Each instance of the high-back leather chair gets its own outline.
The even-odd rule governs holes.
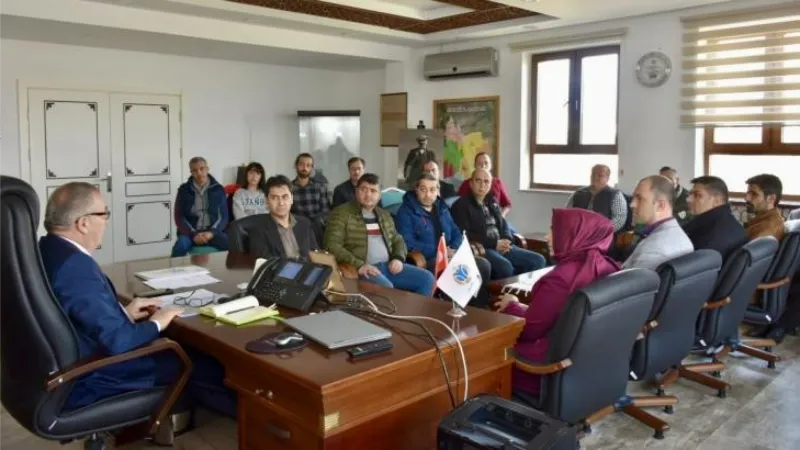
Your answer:
[[[169,410],[188,379],[191,363],[181,348],[173,341],[161,339],[148,346],[110,357],[79,360],[78,340],[75,330],[52,292],[44,271],[36,240],[40,211],[36,193],[26,182],[3,175],[0,179],[0,247],[2,252],[0,290],[0,357],[3,363],[0,367],[0,398],[5,409],[28,431],[45,439],[66,441],[92,435],[85,448],[104,448],[95,434],[139,424],[149,425],[143,432],[154,432]],[[173,386],[131,392],[108,398],[73,411],[63,411],[63,406],[77,378],[102,367],[154,353],[163,350],[176,351],[185,364],[183,375]]]
[[[253,229],[264,227],[269,214],[257,214],[232,221],[229,225],[228,230],[229,247],[230,251],[246,253],[250,252],[250,241],[249,236]]]
[[[677,379],[683,369],[681,362],[691,351],[695,337],[695,324],[703,306],[712,293],[722,265],[721,255],[713,250],[698,250],[661,264],[657,269],[660,280],[659,288],[647,323],[635,343],[631,358],[631,379],[640,381],[654,382],[658,387],[655,397],[636,397],[634,401],[644,407],[663,407],[665,412],[672,413],[674,404],[679,400],[673,396],[665,396],[664,387]],[[659,424],[660,420],[641,411],[633,417],[652,427],[654,423]],[[639,408],[638,404],[631,408]]]
[[[791,280],[800,267],[800,220],[786,222],[786,233],[781,241],[775,256],[764,278],[758,286],[758,290],[753,304],[748,305],[744,321],[751,324],[762,325],[769,325],[777,321],[785,309]]]
[[[690,364],[685,366],[687,378],[718,390],[718,396],[725,397],[729,384],[718,379],[725,365],[720,359],[735,349],[750,355],[769,358],[778,361],[778,357],[749,346],[739,339],[739,326],[744,318],[745,312],[759,283],[766,273],[773,259],[778,246],[777,240],[773,237],[762,237],[751,241],[730,254],[723,265],[713,293],[705,305],[698,321],[696,333],[700,347],[705,349],[707,355],[711,357],[711,363]],[[710,372],[714,378],[707,376]]]
[[[629,269],[605,277],[573,293],[555,325],[548,335],[550,342],[546,362],[535,363],[517,358],[516,367],[526,372],[542,376],[541,396],[537,399],[518,397],[552,416],[571,423],[581,423],[587,426],[609,413],[617,411],[627,412],[626,389],[628,381],[630,353],[637,337],[650,312],[659,283],[656,273],[647,269]]]

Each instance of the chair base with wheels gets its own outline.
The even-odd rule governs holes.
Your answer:
[[[671,427],[666,422],[655,416],[645,411],[644,408],[655,407],[671,407],[678,403],[678,398],[671,396],[657,397],[659,396],[635,397],[626,395],[620,399],[614,404],[600,410],[592,414],[582,421],[583,433],[591,433],[591,425],[597,422],[604,417],[610,414],[621,412],[651,428],[654,430],[654,438],[659,439],[664,439],[664,432],[668,431]]]
[[[722,371],[726,368],[726,364],[717,358],[725,355],[712,355],[712,362],[686,364],[668,370],[661,378],[656,380],[654,384],[657,389],[656,395],[661,397],[664,393],[664,389],[671,385],[680,378],[690,380],[717,390],[717,395],[721,398],[727,397],[727,393],[730,389],[730,384],[719,379]]]

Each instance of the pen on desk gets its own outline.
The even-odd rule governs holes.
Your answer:
[[[228,312],[224,315],[229,315],[240,312],[248,310],[253,309],[256,307],[254,306],[249,306],[247,307],[242,308],[232,311]]]

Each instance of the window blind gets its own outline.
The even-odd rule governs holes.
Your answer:
[[[800,4],[794,3],[766,9],[749,10],[710,16],[686,18],[682,20],[684,30],[683,37],[681,124],[687,127],[695,127],[721,125],[728,126],[748,126],[770,124],[800,124]]]

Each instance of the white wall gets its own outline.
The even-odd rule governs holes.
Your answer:
[[[519,231],[544,231],[549,229],[551,208],[562,207],[567,200],[568,194],[519,189],[521,172],[529,170],[529,166],[520,163],[520,154],[529,150],[520,119],[522,108],[528,107],[527,87],[530,82],[527,75],[523,77],[523,60],[531,56],[510,52],[509,43],[626,27],[628,32],[621,43],[618,135],[620,168],[619,187],[631,191],[639,179],[656,171],[663,165],[676,167],[684,180],[690,179],[695,169],[694,130],[679,128],[682,29],[679,18],[688,14],[684,11],[536,32],[477,42],[425,49],[418,52],[413,61],[415,78],[405,86],[409,93],[409,121],[414,123],[420,118],[432,122],[432,100],[437,99],[500,95],[500,174],[509,188],[513,205],[510,218]],[[452,51],[487,46],[495,47],[500,53],[500,77],[429,82],[422,78],[421,62],[424,54]],[[650,89],[640,86],[635,78],[634,68],[641,55],[652,50],[661,50],[671,58],[674,70],[670,80],[660,88]]]
[[[3,58],[0,67],[0,95],[2,130],[0,145],[0,174],[20,176],[20,164],[17,80],[35,82],[44,87],[144,88],[153,93],[181,93],[183,102],[183,128],[184,162],[196,155],[206,156],[212,168],[212,173],[227,183],[234,180],[236,166],[254,160],[262,162],[269,173],[294,174],[293,161],[300,147],[295,113],[299,110],[360,109],[362,113],[361,136],[361,155],[377,168],[384,167],[384,157],[379,145],[378,124],[379,96],[384,84],[384,70],[353,73],[236,62],[10,40],[0,40]],[[188,168],[184,167],[184,176],[188,176]]]

